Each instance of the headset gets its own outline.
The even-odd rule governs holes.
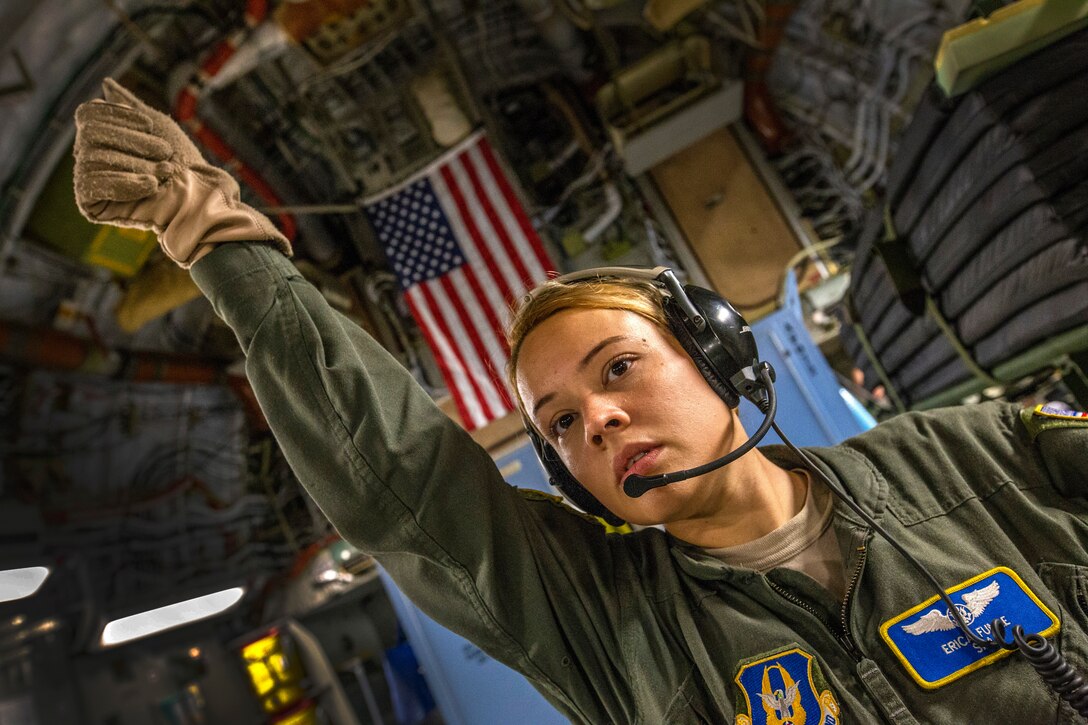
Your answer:
[[[1000,618],[991,623],[992,638],[980,637],[970,627],[933,574],[861,507],[802,450],[794,445],[774,421],[777,406],[773,367],[759,359],[755,337],[746,321],[727,300],[705,288],[681,283],[669,267],[657,267],[651,270],[621,267],[598,267],[560,276],[554,280],[565,284],[610,278],[649,280],[663,291],[663,310],[670,331],[687,353],[710,387],[731,408],[736,408],[743,397],[763,411],[765,419],[748,440],[723,457],[694,468],[647,477],[631,475],[624,481],[624,492],[634,499],[654,488],[701,475],[721,467],[749,452],[771,427],[814,475],[906,559],[932,586],[967,639],[980,647],[1020,651],[1045,682],[1080,715],[1088,718],[1088,681],[1075,671],[1047,639],[1035,633],[1027,634],[1020,625],[1007,626]],[[625,522],[605,507],[569,472],[557,453],[535,429],[526,416],[524,425],[534,448],[553,485],[576,506],[616,527]],[[533,299],[534,292],[528,293],[526,301]]]
[[[647,477],[632,475],[624,481],[624,491],[629,497],[637,498],[652,489],[703,474],[724,466],[751,450],[763,437],[773,422],[776,403],[773,386],[774,372],[770,365],[759,360],[755,338],[749,325],[729,302],[714,292],[694,285],[683,285],[669,267],[657,267],[651,270],[625,267],[600,267],[572,273],[556,278],[556,282],[567,284],[612,278],[646,280],[660,288],[663,296],[663,310],[670,332],[678,341],[713,391],[731,408],[737,408],[741,398],[749,400],[765,413],[763,424],[740,446],[726,455],[699,467]],[[554,450],[526,419],[524,423],[533,446],[554,487],[581,509],[615,526],[624,521],[605,507],[571,474]]]

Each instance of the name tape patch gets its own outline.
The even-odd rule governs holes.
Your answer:
[[[1012,651],[974,645],[959,628],[947,606],[935,596],[883,623],[879,629],[882,637],[915,681],[924,688],[935,689],[1008,655]],[[1025,584],[1015,572],[1005,567],[997,567],[945,591],[973,633],[983,638],[992,638],[991,623],[998,618],[1008,627],[1018,623],[1029,633],[1037,632],[1045,637],[1059,630],[1059,620]]]
[[[740,663],[735,680],[742,697],[737,700],[735,725],[837,725],[841,722],[840,708],[813,656],[796,647],[789,647],[769,655],[760,655]]]

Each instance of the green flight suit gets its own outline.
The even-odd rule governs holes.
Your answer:
[[[347,541],[374,555],[423,611],[518,671],[575,723],[724,723],[755,711],[755,722],[1024,723],[1065,722],[1073,716],[1016,652],[932,690],[918,685],[878,632],[881,624],[923,603],[934,593],[919,573],[850,511],[837,504],[834,521],[850,588],[844,605],[799,572],[781,568],[764,575],[732,568],[655,528],[632,534],[606,534],[600,524],[546,495],[512,488],[503,481],[488,454],[437,409],[428,396],[378,343],[330,307],[286,258],[264,245],[223,245],[192,267],[193,278],[235,333],[245,353],[247,374],[274,433],[299,480]],[[1079,462],[1088,446],[1088,430],[1071,424],[1032,435],[1013,405],[994,403],[898,417],[840,445],[810,451],[829,474],[950,588],[999,566],[1013,570],[1060,621],[1060,633],[1051,639],[1081,671],[1088,665],[1088,487]],[[821,713],[782,705],[800,687],[810,696],[830,694],[835,707]],[[811,662],[808,683],[768,664],[791,652],[794,662]],[[758,673],[761,661],[764,697],[741,686],[738,673]],[[783,467],[799,467],[788,450],[768,445],[762,451]]]

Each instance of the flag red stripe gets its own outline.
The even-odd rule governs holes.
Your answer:
[[[467,152],[459,157],[466,173],[492,227],[497,233],[508,258],[513,264],[520,279],[526,288],[532,288],[532,277],[525,265],[518,251],[516,244],[502,220],[500,219],[481,182],[476,168]]]
[[[460,352],[459,347],[452,335],[441,313],[428,284],[424,283],[417,286],[424,297],[429,308],[436,313],[433,316],[435,325],[439,328],[438,332],[447,340],[459,358],[462,368],[466,370],[466,375],[476,399],[483,410],[485,421],[490,421],[495,417],[482,392],[475,376],[471,374],[471,369]]]
[[[505,373],[505,365],[509,355],[509,349],[504,333],[493,308],[489,305],[473,269],[470,265],[465,265],[462,269],[466,281],[471,288],[479,305],[487,317],[492,330],[500,346],[502,360],[495,360],[491,357],[487,358],[486,368],[502,400],[507,412],[515,409],[506,380]]]
[[[547,272],[556,272],[555,266],[549,258],[529,218],[493,154],[491,146],[486,138],[482,138],[479,144],[479,148],[488,165],[492,175],[502,191],[509,207],[519,222],[521,228],[541,266]],[[538,282],[543,280],[534,280]]]
[[[487,317],[491,328],[505,356],[509,357],[509,348],[506,338],[504,328],[482,287],[472,265],[465,265],[462,270],[467,282],[471,288],[481,308]]]
[[[462,293],[456,287],[448,275],[444,275],[439,280],[456,313],[464,329],[485,373],[491,381],[502,404],[506,405],[505,397],[502,385],[495,385],[496,379],[491,358],[482,339],[478,328],[462,301]],[[481,402],[490,408],[487,399],[481,394]],[[465,365],[471,372],[473,367]],[[468,359],[463,353],[462,358]],[[489,415],[499,412],[493,411]]]
[[[443,309],[443,319],[458,343],[458,353],[465,362],[467,374],[473,376],[486,400],[492,414],[496,417],[504,411],[504,397],[496,386],[493,371],[496,366],[495,357],[499,368],[505,367],[501,351],[492,338],[486,321],[465,281],[462,266],[428,283],[435,300]]]
[[[458,215],[468,230],[475,247],[483,259],[492,276],[502,293],[503,299],[508,302],[512,299],[512,293],[505,277],[498,268],[488,245],[480,233],[468,209],[467,204],[448,166],[444,166],[441,170],[441,176],[456,206]]]
[[[510,242],[505,249],[506,255],[516,255],[526,270],[526,274],[520,274],[514,269],[510,269],[509,273],[518,277],[518,284],[514,285],[520,292],[528,291],[535,282],[548,278],[548,272],[535,256],[530,240],[521,226],[518,217],[505,198],[498,179],[494,177],[491,167],[477,144],[467,152],[470,157],[491,207],[501,220]],[[466,178],[463,183],[468,184],[470,180]]]
[[[436,344],[431,328],[424,322],[425,316],[421,314],[412,295],[406,293],[404,296],[415,319],[419,322],[419,327],[431,350],[453,399],[459,415],[461,419],[469,430],[473,430],[476,426],[466,407],[463,397],[459,391],[454,377],[448,366],[445,357],[438,352],[442,349]]]
[[[492,266],[488,268],[488,262],[477,247],[461,217],[451,191],[439,173],[433,173],[429,178],[435,197],[449,224],[450,228],[468,263],[462,269],[472,268],[478,278],[488,304],[488,309],[504,312],[508,306],[502,290],[493,278],[493,272],[502,273],[496,269],[498,263],[492,258]]]

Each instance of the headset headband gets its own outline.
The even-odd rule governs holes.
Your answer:
[[[621,267],[600,267],[572,272],[550,280],[562,284],[567,284],[592,279],[599,279],[611,277],[640,279],[658,283],[664,286],[696,329],[701,331],[705,326],[705,320],[692,303],[682,285],[670,267],[659,266],[652,269]],[[538,286],[524,297],[526,302],[532,300],[542,288]]]

